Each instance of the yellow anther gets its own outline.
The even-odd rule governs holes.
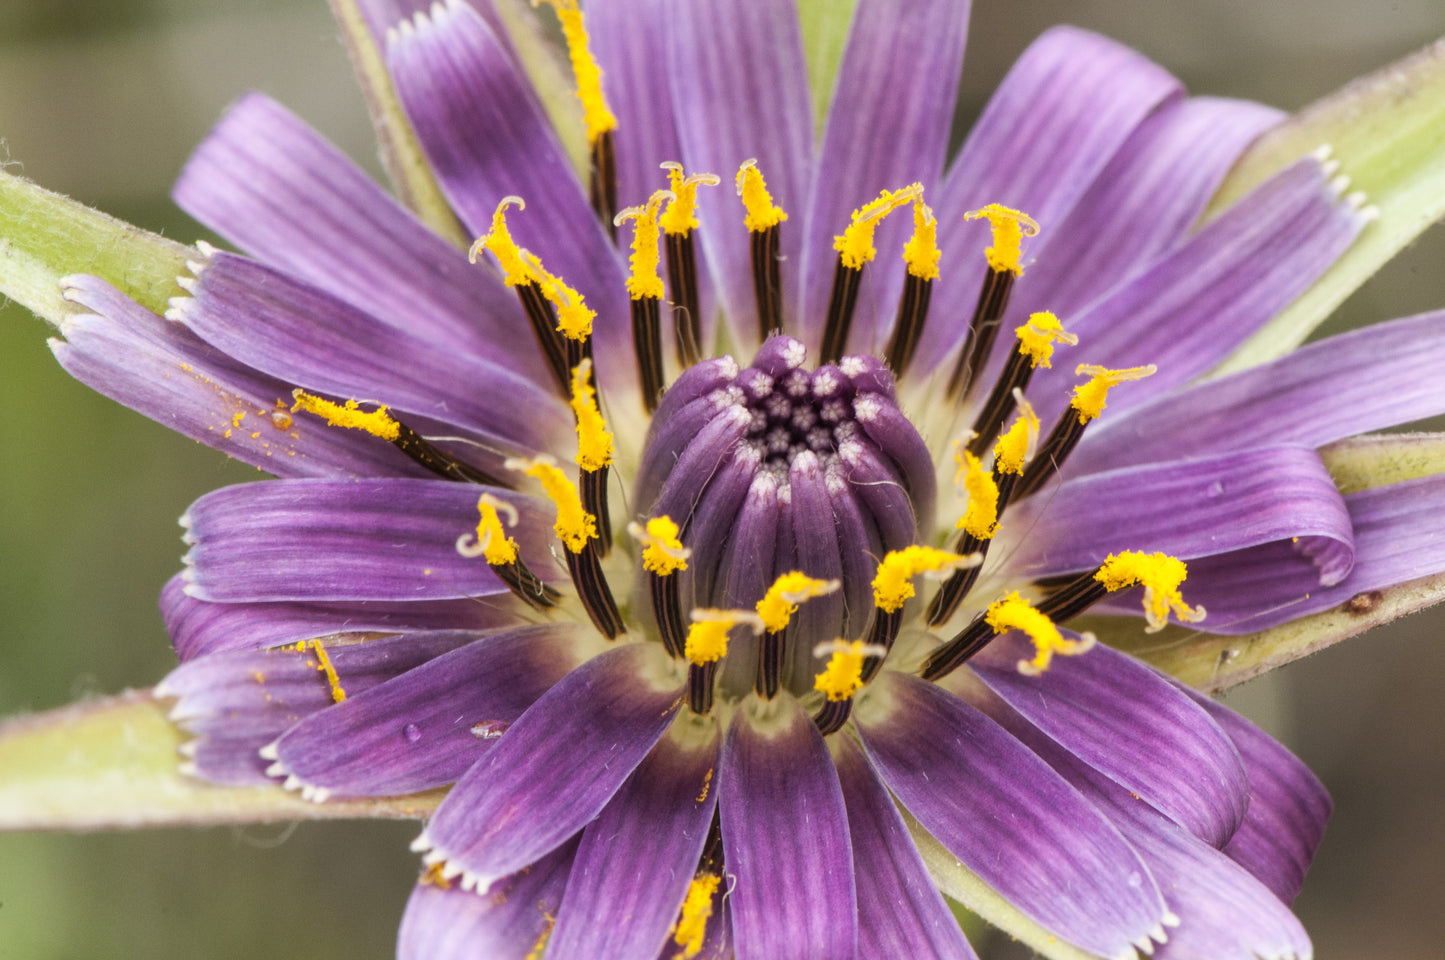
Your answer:
[[[360,430],[387,441],[395,441],[400,435],[400,425],[389,415],[385,406],[380,406],[374,411],[362,411],[355,399],[349,400],[343,406],[307,393],[298,388],[293,391],[294,404],[291,408],[292,412],[305,411],[326,418],[327,425]]]
[[[1034,409],[1023,397],[1021,392],[1015,389],[1015,397],[1020,412],[1011,427],[1001,435],[995,447],[995,470],[1000,473],[1021,475],[1033,456],[1037,447],[1040,424]]]
[[[924,280],[935,280],[939,275],[938,264],[942,254],[937,245],[936,230],[937,225],[930,208],[919,200],[913,206],[914,231],[909,241],[904,246],[903,257],[909,274]]]
[[[613,435],[607,429],[596,400],[596,391],[591,382],[592,360],[584,358],[572,371],[570,403],[577,421],[576,428],[579,440],[579,448],[575,460],[578,465],[589,472],[599,470],[610,465],[613,451]]]
[[[907,600],[915,596],[915,589],[911,581],[917,576],[931,574],[938,578],[954,570],[977,565],[981,561],[977,554],[965,556],[921,545],[913,545],[902,550],[890,551],[879,565],[872,584],[876,606],[889,613],[899,610]]]
[[[834,248],[840,255],[840,262],[850,269],[859,269],[875,257],[874,234],[877,227],[888,214],[902,206],[921,200],[923,188],[920,182],[899,190],[893,191],[883,190],[878,198],[853,211],[850,224],[843,233],[834,237]]]
[[[505,534],[498,512],[507,514],[509,525],[515,526],[520,519],[515,506],[484,492],[480,497],[478,503],[479,520],[474,534],[464,534],[457,540],[456,549],[461,555],[471,558],[482,555],[489,565],[509,565],[516,561],[518,554],[517,542]]]
[[[788,215],[774,203],[754,159],[749,159],[741,165],[736,178],[736,190],[746,210],[745,225],[750,232],[759,232],[771,228],[788,219]]]
[[[626,284],[629,293],[634,301],[647,297],[661,299],[664,289],[658,270],[660,260],[658,214],[664,200],[676,199],[671,190],[658,190],[652,194],[645,206],[634,206],[623,209],[614,217],[614,223],[619,226],[627,220],[634,220],[634,237],[629,262],[631,272]]]
[[[990,267],[997,272],[1010,271],[1017,276],[1022,274],[1021,257],[1021,238],[1037,236],[1040,227],[1033,219],[1020,211],[994,203],[965,214],[965,220],[987,219],[992,229],[993,245],[985,250],[985,254]]]
[[[321,640],[312,640],[309,645],[314,652],[318,661],[318,669],[325,674],[334,703],[340,703],[345,700],[347,695],[342,687],[339,676],[331,660],[328,652],[323,646]]]
[[[676,924],[673,929],[673,942],[682,948],[681,957],[685,960],[691,960],[700,953],[704,944],[707,924],[713,913],[713,899],[720,884],[721,877],[708,874],[702,874],[694,877],[690,884]]]
[[[587,307],[580,293],[565,283],[561,278],[546,271],[538,258],[528,252],[524,252],[529,265],[535,270],[543,296],[555,307],[557,318],[557,330],[569,339],[581,342],[591,336],[595,312]]]
[[[702,185],[718,185],[721,179],[715,174],[695,174],[685,178],[682,164],[672,161],[661,163],[661,168],[669,172],[669,189],[674,197],[658,220],[662,228],[667,235],[685,235],[700,225],[696,215],[696,189]]]
[[[956,528],[979,540],[991,540],[997,531],[999,493],[997,485],[991,474],[983,469],[979,458],[961,447],[955,454],[963,475],[963,485],[968,498],[966,511],[956,524]]]
[[[839,580],[822,580],[809,577],[797,570],[779,576],[756,606],[756,610],[768,632],[779,632],[785,629],[792,614],[796,612],[799,604],[809,599],[828,594],[837,590],[841,585]]]
[[[687,561],[692,551],[683,545],[678,537],[680,528],[668,515],[648,519],[645,527],[634,522],[628,525],[628,532],[644,546],[642,559],[644,569],[660,576],[667,576],[687,568]]]
[[[503,464],[507,469],[519,471],[538,480],[542,485],[545,493],[555,504],[559,515],[553,529],[571,553],[581,553],[589,540],[597,536],[596,516],[584,510],[575,484],[548,458],[536,459],[509,459]]]
[[[419,879],[419,884],[435,887],[442,890],[448,890],[452,888],[452,881],[444,877],[445,862],[440,861],[427,867]]]
[[[740,610],[698,608],[691,611],[691,625],[685,642],[684,655],[692,664],[701,666],[722,659],[727,653],[730,629],[739,625],[746,625],[756,634],[762,631],[762,619],[750,611]]]
[[[554,8],[558,16],[578,87],[577,94],[583,106],[588,142],[593,143],[604,133],[616,128],[617,120],[606,104],[601,85],[602,72],[591,53],[583,15],[575,0],[533,0],[535,6],[545,2]]]
[[[1016,332],[1019,342],[1019,351],[1030,358],[1035,369],[1039,367],[1050,368],[1054,342],[1060,342],[1072,346],[1078,344],[1078,337],[1064,330],[1058,318],[1051,312],[1043,311],[1032,314],[1026,323],[1016,328]]]
[[[832,646],[830,659],[822,672],[815,675],[814,689],[826,695],[828,701],[841,701],[850,699],[862,686],[862,670],[865,657],[881,648],[871,647],[862,641],[836,641]]]
[[[1116,370],[1112,370],[1096,365],[1080,364],[1076,369],[1076,374],[1088,374],[1092,379],[1074,388],[1071,406],[1076,412],[1082,425],[1100,416],[1106,404],[1108,390],[1122,382],[1139,380],[1153,375],[1158,367],[1152,364],[1145,366]]]
[[[1019,630],[1027,635],[1035,646],[1036,654],[1032,660],[1020,660],[1017,665],[1020,672],[1030,675],[1037,675],[1047,670],[1055,654],[1069,656],[1084,653],[1094,645],[1095,639],[1092,634],[1082,634],[1078,640],[1065,639],[1053,622],[1014,591],[1004,598],[990,605],[985,616],[986,621],[996,634],[1003,634],[1010,630]]]
[[[505,212],[508,207],[515,205],[520,211],[525,209],[525,202],[518,196],[507,196],[500,201],[494,213],[490,230],[475,241],[469,250],[469,260],[475,264],[482,250],[492,253],[504,275],[504,283],[509,286],[520,286],[541,280],[540,264],[529,254],[515,243],[506,224]]]
[[[1138,585],[1145,586],[1144,609],[1148,625],[1147,632],[1155,632],[1165,627],[1171,609],[1180,622],[1197,622],[1206,616],[1203,606],[1190,607],[1182,598],[1179,588],[1186,578],[1187,568],[1183,561],[1160,552],[1151,554],[1135,551],[1126,551],[1109,555],[1093,578],[1111,592]]]

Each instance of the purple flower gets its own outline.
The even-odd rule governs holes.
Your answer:
[[[482,14],[457,1],[411,16],[370,8],[400,103],[479,265],[426,226],[284,109],[258,95],[235,104],[176,185],[177,202],[250,256],[203,248],[164,320],[92,277],[70,277],[66,295],[92,312],[64,322],[56,356],[77,379],[280,479],[210,493],[183,517],[191,550],[161,604],[182,665],[166,679],[194,775],[222,784],[282,782],[312,799],[395,795],[454,784],[416,844],[429,864],[402,922],[402,957],[972,956],[924,861],[959,895],[962,875],[995,892],[972,899],[1022,928],[1104,957],[1305,957],[1310,942],[1289,910],[1329,814],[1323,787],[1294,757],[1244,720],[1064,623],[1088,609],[1241,634],[1337,606],[1355,596],[1445,568],[1439,476],[1341,496],[1317,450],[1326,443],[1445,410],[1445,329],[1436,313],[1329,340],[1232,376],[1200,380],[1335,262],[1371,218],[1325,150],[1301,158],[1229,210],[1196,227],[1227,169],[1280,114],[1252,103],[1185,97],[1176,80],[1128,49],[1069,27],[1045,33],[1017,63],[950,165],[945,155],[968,10],[955,0],[861,0],[818,144],[794,11],[788,2],[590,2],[585,27],[560,3],[585,108],[592,182],[580,184],[510,45]]]

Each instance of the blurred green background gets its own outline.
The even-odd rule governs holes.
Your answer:
[[[0,716],[55,707],[85,696],[152,684],[174,664],[153,600],[183,552],[174,522],[191,499],[220,485],[254,479],[258,474],[92,394],[62,374],[45,347],[46,327],[10,304],[0,315]],[[208,236],[167,201],[168,187],[192,147],[233,97],[258,88],[284,101],[376,173],[367,119],[322,0],[6,0],[0,7],[0,163],[55,190],[186,242]],[[0,836],[0,958],[386,958],[415,872],[411,824],[365,823],[119,834]],[[1438,694],[1445,658],[1438,640],[1445,616],[1419,615],[1243,687],[1230,700],[1288,741],[1325,779],[1336,799],[1337,812],[1298,910],[1315,937],[1318,957],[1439,958],[1445,919],[1435,900],[1445,887],[1444,718]],[[1251,97],[1293,109],[1444,34],[1445,5],[1436,0],[1315,0],[1269,4],[1200,0],[1189,3],[976,0],[963,99],[972,116],[1023,47],[1049,24],[1065,20],[1103,31],[1148,53],[1200,92]],[[1445,232],[1437,227],[1349,302],[1330,331],[1445,305]],[[994,943],[985,954],[1007,956],[1016,948]]]

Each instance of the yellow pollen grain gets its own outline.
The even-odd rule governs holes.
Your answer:
[[[809,599],[831,593],[840,587],[839,580],[822,580],[810,577],[797,570],[780,575],[756,605],[756,611],[768,632],[779,632],[785,629],[792,614],[796,612],[799,604]]]
[[[504,275],[504,281],[507,286],[520,286],[539,281],[540,277],[534,266],[536,260],[514,242],[506,223],[505,212],[508,207],[515,205],[520,211],[525,209],[525,202],[518,196],[507,196],[500,201],[494,213],[490,230],[474,242],[469,250],[469,260],[475,264],[482,250],[492,253]]]
[[[968,565],[972,558],[922,545],[914,545],[901,550],[890,551],[879,565],[872,584],[876,606],[889,614],[895,612],[909,599],[916,595],[912,579],[922,574],[949,571]]]
[[[543,907],[541,910],[544,922],[544,929],[527,955],[523,960],[542,960],[554,928],[556,920],[555,916]]]
[[[1158,366],[1152,365],[1114,370],[1095,365],[1081,364],[1076,369],[1076,375],[1088,374],[1092,379],[1074,388],[1071,403],[1082,425],[1100,416],[1106,404],[1108,391],[1119,383],[1143,379],[1154,374]]]
[[[985,616],[986,622],[998,635],[1013,630],[1019,630],[1028,636],[1037,651],[1033,660],[1019,660],[1018,669],[1024,673],[1035,676],[1048,669],[1054,655],[1075,655],[1085,652],[1093,646],[1093,636],[1086,634],[1078,641],[1064,638],[1054,623],[1014,591],[989,606]]]
[[[444,877],[443,872],[446,866],[444,862],[438,862],[431,865],[424,871],[419,880],[422,885],[435,887],[444,890],[449,890],[452,886],[452,882]]]
[[[862,685],[862,671],[867,645],[862,641],[838,642],[823,672],[816,674],[814,688],[825,695],[829,701],[842,701],[850,699]]]
[[[731,628],[736,624],[736,620],[729,618],[695,620],[690,626],[685,642],[684,655],[689,662],[699,666],[720,660],[726,655],[729,641],[728,635]]]
[[[771,228],[788,219],[786,212],[774,203],[754,159],[749,159],[741,165],[736,178],[736,189],[746,211],[745,226],[751,232],[760,232]]]
[[[1077,345],[1079,337],[1066,331],[1055,314],[1047,311],[1032,313],[1029,320],[1015,330],[1019,343],[1018,350],[1029,357],[1035,370],[1040,367],[1050,368],[1054,345],[1056,341],[1072,346]]]
[[[664,289],[658,270],[660,259],[658,215],[661,205],[665,200],[676,199],[671,190],[658,190],[652,194],[646,205],[629,207],[619,212],[613,221],[618,226],[631,219],[634,223],[634,236],[629,260],[630,275],[626,283],[627,289],[633,300],[648,298],[661,299]]]
[[[930,208],[919,200],[913,206],[914,231],[909,241],[904,246],[903,257],[909,274],[923,280],[934,280],[939,276],[938,265],[942,254],[937,245],[937,224]]]
[[[884,189],[876,199],[853,211],[851,221],[842,234],[834,237],[834,250],[839,253],[841,263],[847,268],[856,270],[875,258],[874,235],[877,227],[888,214],[902,206],[921,200],[923,186],[920,182],[892,192]]]
[[[516,541],[505,534],[499,514],[499,508],[509,513],[510,522],[517,523],[517,509],[489,494],[481,494],[478,503],[479,520],[475,532],[475,539],[468,543],[458,541],[457,549],[463,556],[474,557],[480,554],[484,556],[487,563],[494,566],[504,566],[517,562],[518,548]]]
[[[991,540],[997,531],[999,493],[997,485],[991,474],[983,470],[980,459],[966,450],[960,450],[956,456],[961,457],[964,476],[963,482],[968,501],[966,511],[956,524],[956,528],[979,540]]]
[[[345,700],[347,695],[342,687],[339,676],[328,653],[319,640],[314,640],[309,643],[318,660],[318,667],[326,676],[334,703],[340,703]]]
[[[557,276],[546,271],[538,259],[528,251],[525,256],[538,277],[538,283],[544,298],[554,305],[557,316],[557,330],[569,339],[579,342],[586,340],[592,334],[592,322],[596,315],[594,311],[587,307],[581,294]]]
[[[984,251],[990,268],[996,272],[1010,272],[1018,276],[1022,274],[1021,257],[1021,242],[1023,238],[1037,236],[1040,227],[1033,219],[1020,211],[995,203],[965,214],[965,220],[987,219],[992,229],[993,245]]]
[[[506,461],[505,467],[523,472],[539,481],[548,497],[554,502],[559,515],[553,529],[572,554],[581,553],[589,541],[597,536],[596,516],[584,510],[575,484],[554,464],[544,459],[530,460],[517,459]]]
[[[601,83],[602,73],[591,52],[583,14],[575,0],[534,0],[534,6],[544,2],[553,7],[558,15],[577,84],[577,95],[582,104],[588,141],[593,144],[603,134],[617,127],[617,119],[607,106]]]
[[[645,528],[628,528],[644,545],[642,558],[644,569],[659,576],[667,576],[687,568],[687,560],[692,552],[682,544],[679,538],[679,527],[669,516],[663,515],[648,520]]]
[[[704,944],[707,924],[713,913],[713,899],[720,884],[721,877],[708,874],[702,874],[694,877],[690,884],[676,924],[673,929],[673,942],[683,949],[681,955],[686,960],[696,957],[701,951]]]
[[[1202,606],[1192,608],[1184,602],[1179,589],[1188,574],[1185,562],[1161,552],[1149,554],[1137,551],[1124,551],[1117,554],[1109,554],[1093,578],[1111,592],[1141,584],[1145,588],[1144,607],[1149,632],[1155,632],[1167,625],[1169,613],[1173,611],[1181,623],[1196,622],[1204,618],[1206,612]]]
[[[389,442],[393,442],[400,437],[400,425],[389,415],[385,406],[380,406],[374,411],[362,411],[355,399],[348,400],[344,406],[307,393],[298,388],[293,391],[294,404],[290,410],[308,412],[326,418],[327,425],[360,430]]]
[[[696,190],[701,185],[714,186],[720,184],[720,177],[714,174],[696,174],[685,177],[682,165],[674,161],[668,161],[659,165],[669,174],[669,190],[674,196],[658,220],[665,234],[686,236],[691,230],[701,226],[696,214]]]
[[[596,391],[591,382],[592,360],[584,359],[572,370],[570,403],[577,421],[576,428],[579,440],[579,448],[575,460],[580,467],[590,472],[610,466],[613,450],[613,435],[607,429],[596,400]]]
[[[1022,475],[1036,448],[1040,425],[1038,417],[1032,407],[1020,394],[1018,398],[1019,406],[1019,415],[1009,429],[1001,435],[995,446],[995,469],[1002,474]]]
[[[714,773],[714,769],[710,767],[706,773],[703,783],[698,794],[695,798],[695,802],[700,804],[705,802],[709,794]]]

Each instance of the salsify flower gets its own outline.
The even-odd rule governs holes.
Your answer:
[[[279,479],[214,491],[184,516],[190,553],[160,601],[181,665],[159,688],[188,732],[185,769],[214,784],[280,783],[319,803],[453,786],[414,845],[426,863],[399,934],[401,957],[971,957],[922,856],[975,877],[1041,938],[1103,957],[1308,957],[1311,945],[1290,909],[1330,810],[1324,788],[1294,756],[1241,718],[1066,623],[1088,610],[1242,634],[1336,606],[1355,596],[1445,568],[1440,476],[1341,495],[1317,451],[1322,444],[1445,410],[1445,327],[1434,313],[1335,338],[1232,375],[1202,380],[1368,231],[1372,211],[1323,146],[1208,221],[1198,222],[1229,167],[1281,115],[1251,102],[1185,97],[1176,79],[1129,49],[1071,27],[1048,31],[1018,60],[951,164],[945,155],[966,31],[967,3],[859,0],[823,131],[816,141],[798,21],[782,0],[570,4],[555,0],[584,110],[591,177],[580,183],[512,48],[486,12],[456,0],[421,11],[368,7],[397,94],[471,254],[441,238],[282,107],[256,94],[237,103],[190,161],[174,192],[180,205],[249,255],[201,246],[165,318],[92,276],[69,277],[65,295],[88,312],[64,321],[54,352],[74,377]]]

